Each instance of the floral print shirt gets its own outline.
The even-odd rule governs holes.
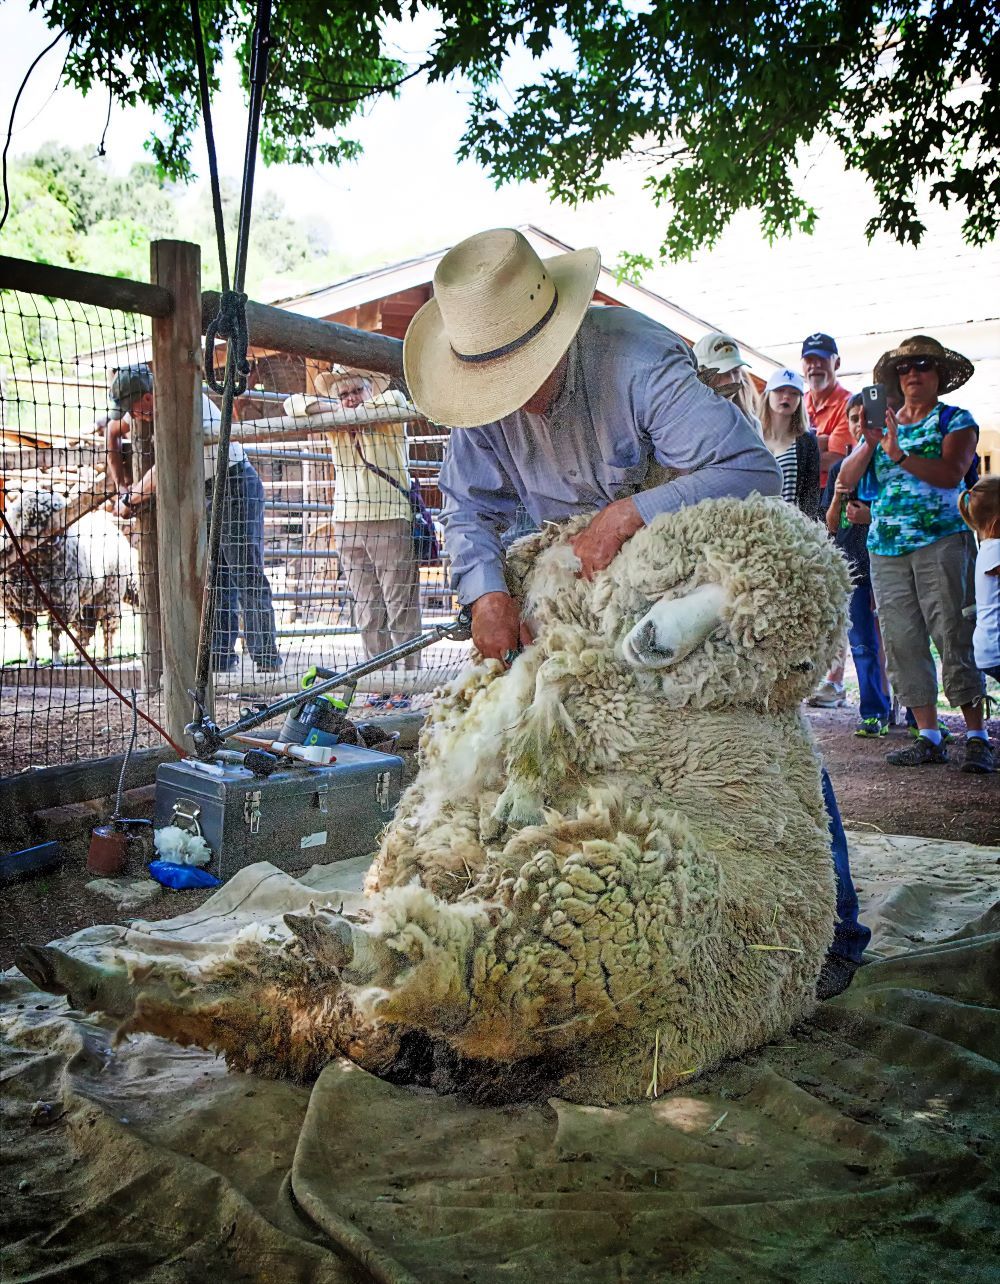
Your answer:
[[[892,462],[884,450],[878,449],[873,460],[878,482],[878,492],[871,504],[872,519],[868,539],[868,552],[883,556],[901,556],[966,529],[958,510],[957,502],[964,485],[961,481],[953,488],[943,489],[914,477],[898,464]],[[970,413],[963,409],[952,409],[943,433],[940,424],[940,416],[945,407],[939,402],[928,416],[913,424],[898,424],[898,438],[901,449],[911,456],[930,459],[941,458],[944,438],[949,433],[970,428],[979,430]]]

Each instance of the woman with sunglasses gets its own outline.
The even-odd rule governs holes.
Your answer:
[[[871,522],[868,541],[872,578],[890,678],[900,701],[912,709],[919,733],[912,746],[886,755],[888,763],[899,766],[938,765],[948,760],[937,718],[937,671],[929,644],[932,639],[941,659],[943,689],[951,706],[960,707],[968,729],[962,771],[987,774],[995,770],[992,750],[983,723],[984,681],[975,664],[972,641],[974,620],[964,612],[973,605],[975,543],[960,516],[957,502],[975,461],[978,427],[969,412],[940,402],[940,395],[963,386],[973,374],[972,362],[927,336],[913,336],[879,358],[874,378],[886,387],[889,401],[901,400],[898,410],[887,409],[885,425],[864,424],[864,438],[840,468],[841,485],[854,492],[863,480],[866,500],[871,495]]]

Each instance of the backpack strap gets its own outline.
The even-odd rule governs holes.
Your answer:
[[[364,467],[394,487],[409,498],[411,493],[409,488],[405,487],[388,473],[367,460],[362,450],[356,432],[350,432],[351,443],[354,449]]]

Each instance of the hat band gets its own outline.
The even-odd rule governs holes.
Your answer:
[[[558,302],[558,292],[553,285],[553,299],[548,309],[538,322],[518,338],[505,345],[484,353],[476,354],[465,354],[460,352],[452,346],[453,353],[460,361],[471,364],[482,363],[500,358],[518,350],[526,344],[540,332],[551,319],[556,309]]]

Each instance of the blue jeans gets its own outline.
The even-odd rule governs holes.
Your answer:
[[[884,689],[879,659],[880,643],[873,606],[870,582],[866,579],[855,587],[850,598],[848,639],[859,683],[860,695],[860,714],[862,719],[875,718],[887,723],[891,714],[891,702],[888,692]]]
[[[829,821],[832,854],[836,883],[836,919],[830,952],[859,963],[871,937],[870,929],[861,924],[858,917],[859,905],[850,870],[847,841],[830,778],[824,766],[822,770],[822,790]]]
[[[235,642],[240,634],[240,613],[245,648],[257,663],[274,663],[278,658],[275,621],[270,586],[264,571],[264,488],[259,476],[250,464],[245,462],[229,468],[222,515],[215,616],[213,623],[212,666],[222,670],[236,666]],[[211,500],[210,482],[206,487],[207,498]]]

